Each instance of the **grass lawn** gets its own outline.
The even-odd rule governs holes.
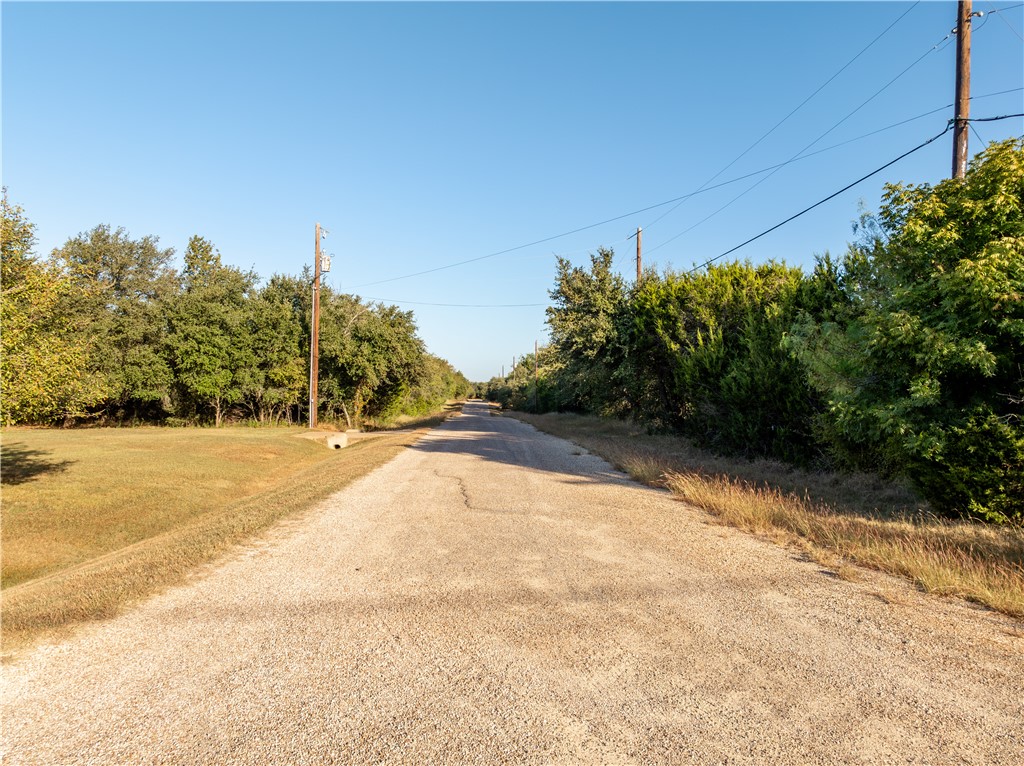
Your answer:
[[[420,432],[384,434],[356,442],[344,450],[328,450],[322,442],[301,438],[304,428],[237,428],[213,429],[187,428],[59,429],[5,429],[0,436],[0,475],[2,479],[2,537],[3,643],[5,651],[83,622],[116,614],[122,606],[182,580],[197,567],[284,517],[304,510],[383,463],[417,439]]]
[[[299,471],[330,456],[322,444],[295,437],[302,429],[203,429],[114,428],[73,430],[14,430],[1,435],[3,490],[2,529],[3,554],[2,583],[6,589],[161,534],[212,510],[268,490]]]
[[[908,487],[867,475],[801,471],[778,461],[725,458],[698,449],[681,437],[648,434],[635,424],[595,417],[564,414],[535,415],[516,412],[512,415],[546,432],[574,442],[600,456],[643,483],[669,488],[679,499],[710,512],[719,521],[803,549],[808,556],[847,579],[857,579],[857,564],[906,577],[924,591],[967,599],[1019,618],[1024,616],[1024,529],[948,520],[935,517]]]

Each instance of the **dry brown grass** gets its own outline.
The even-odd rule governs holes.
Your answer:
[[[857,565],[903,576],[927,592],[967,599],[1015,617],[1024,617],[1024,530],[937,519],[908,487],[870,476],[802,471],[770,460],[749,461],[719,457],[697,450],[682,438],[650,434],[631,424],[599,418],[559,414],[515,415],[538,428],[586,447],[644,483],[667,487],[682,500],[710,512],[722,522],[784,543],[800,546],[813,559],[833,570],[841,579],[859,579]]]
[[[422,431],[383,435],[338,451],[296,436],[300,429],[96,429],[79,431],[16,430],[4,432],[3,544],[5,575],[4,581],[2,639],[5,652],[29,644],[44,636],[60,634],[81,623],[114,615],[125,605],[185,579],[194,570],[289,515],[299,513],[382,464],[416,440]],[[7,483],[8,469],[16,461],[36,463],[34,470],[12,470],[19,483]]]

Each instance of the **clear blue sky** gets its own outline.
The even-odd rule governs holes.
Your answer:
[[[154,235],[181,255],[192,233],[211,239],[227,264],[254,269],[265,278],[311,265],[315,221],[331,230],[324,247],[335,256],[327,281],[336,289],[412,308],[427,346],[476,380],[487,379],[547,336],[544,313],[558,252],[581,264],[597,246],[613,246],[624,274],[634,271],[632,232],[643,225],[645,264],[683,269],[713,257],[829,194],[941,131],[951,116],[956,2],[773,3],[2,3],[3,183],[38,228],[40,255],[103,222],[134,236]],[[811,265],[815,253],[844,251],[861,202],[876,210],[884,181],[937,182],[950,174],[951,133],[863,184],[734,254],[734,258]],[[1012,91],[973,102],[972,118],[1024,111],[1024,10],[1015,0],[975,1],[973,48],[973,95]],[[716,184],[790,159],[883,88],[882,92],[808,149],[815,152],[937,109],[933,114],[785,166],[708,221],[685,231],[759,181],[760,175],[691,198],[662,218],[669,205],[496,257],[412,278],[373,283],[501,251],[605,220],[697,190],[722,170]],[[907,12],[900,21],[768,137],[728,168],[731,162]],[[1024,133],[1020,118],[974,126],[985,142]],[[515,308],[440,307],[421,304],[542,304]],[[982,144],[972,132],[971,153]]]

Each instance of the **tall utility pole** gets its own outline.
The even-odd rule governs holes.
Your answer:
[[[321,225],[316,222],[315,231],[315,259],[312,304],[310,370],[310,389],[309,428],[313,430],[317,426],[318,392],[318,351],[320,287],[321,271]]]
[[[642,269],[642,247],[641,243],[642,239],[642,228],[638,227],[636,234],[636,281],[638,285],[641,281]]]
[[[535,339],[535,378],[534,382],[535,394],[534,398],[535,412],[539,412],[539,350],[538,341]]]
[[[957,49],[955,110],[953,142],[952,177],[961,179],[965,177],[968,153],[968,143],[970,84],[970,56],[971,34],[972,4],[971,0],[958,0]]]

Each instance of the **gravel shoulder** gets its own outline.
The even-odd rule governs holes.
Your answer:
[[[859,582],[843,581],[797,554],[729,528],[653,489],[641,487],[579,448],[472,404],[391,462],[180,587],[167,591],[114,620],[88,627],[63,643],[41,646],[1,669],[4,764],[166,763],[171,764],[436,763],[1021,764],[1024,752],[1024,625],[971,605],[924,596],[896,579],[866,572]]]

